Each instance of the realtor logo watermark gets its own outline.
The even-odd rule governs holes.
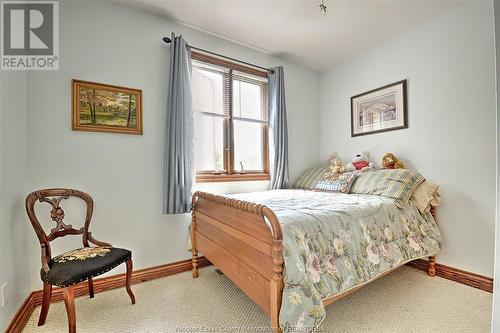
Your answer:
[[[1,60],[1,64],[0,68],[3,70],[57,70],[59,65],[59,5],[57,1],[2,1],[1,4]]]

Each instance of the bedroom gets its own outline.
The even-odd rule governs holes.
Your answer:
[[[52,188],[71,188],[90,194],[95,204],[90,230],[96,238],[132,252],[133,266],[132,287],[137,302],[133,306],[125,290],[125,264],[95,279],[95,298],[89,300],[87,283],[76,284],[76,329],[83,332],[159,332],[234,329],[271,329],[271,318],[221,264],[200,267],[198,279],[191,279],[191,252],[187,251],[191,214],[163,214],[164,202],[174,194],[164,195],[166,138],[170,132],[165,125],[172,99],[168,99],[172,46],[161,39],[174,33],[188,44],[235,60],[209,54],[194,72],[216,73],[221,79],[220,91],[230,91],[228,70],[241,69],[231,80],[260,86],[261,103],[273,84],[257,74],[283,66],[288,139],[288,180],[292,188],[308,169],[325,163],[336,152],[344,167],[359,153],[368,152],[375,169],[380,169],[382,156],[393,152],[409,170],[414,170],[439,187],[442,202],[435,210],[442,245],[436,256],[436,277],[428,277],[424,261],[398,269],[325,308],[324,331],[375,332],[415,331],[428,332],[461,332],[498,330],[498,307],[491,305],[497,294],[492,293],[495,270],[497,115],[496,52],[499,5],[491,1],[324,1],[326,14],[319,9],[320,1],[59,1],[58,7],[58,70],[0,70],[1,227],[0,236],[0,329],[12,332],[68,332],[68,320],[61,289],[55,287],[45,324],[37,327],[42,301],[40,245],[24,207],[29,192]],[[83,100],[74,105],[72,80],[111,85],[136,96],[134,113],[113,103],[123,120],[132,115],[130,122],[142,135],[112,133],[101,127],[97,131],[74,130],[73,113],[83,109],[81,119],[92,119],[92,112]],[[352,137],[351,97],[406,80],[406,128]],[[234,152],[225,153],[220,143],[231,134],[224,126],[216,128],[218,157],[209,161],[217,172],[202,173],[192,190],[224,195],[269,190],[264,153],[255,155],[265,175],[248,171],[255,160],[247,159],[241,166]],[[73,197],[60,204],[66,214],[65,223],[80,229],[86,206]],[[82,246],[80,236],[68,236],[50,243],[53,256]],[[53,225],[47,203],[38,203],[37,213],[47,233]],[[265,146],[266,136],[233,137],[249,147]],[[246,181],[220,181],[229,167]],[[275,166],[269,153],[269,172]],[[199,259],[200,266],[209,265],[207,260]],[[221,112],[229,112],[226,100]],[[219,59],[218,66],[206,59]],[[199,97],[193,85],[193,100]],[[200,248],[200,259],[208,249]]]

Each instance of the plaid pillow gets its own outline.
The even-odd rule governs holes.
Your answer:
[[[377,195],[388,197],[394,199],[395,205],[401,208],[405,206],[409,200],[412,194],[418,185],[426,179],[416,171],[408,169],[385,169],[359,174],[352,186],[350,193]]]
[[[295,188],[298,188],[310,190],[314,189],[316,185],[320,180],[323,175],[329,171],[330,162],[325,162],[321,164],[311,168],[305,171],[297,181],[295,184]]]
[[[320,191],[337,192],[344,193],[348,193],[357,175],[356,170],[351,172],[346,172],[338,174],[325,173],[321,179],[315,187],[315,190]]]

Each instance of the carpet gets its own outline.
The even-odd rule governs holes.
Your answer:
[[[76,299],[77,329],[78,333],[91,333],[186,332],[266,332],[271,323],[269,317],[225,276],[217,273],[213,266],[200,269],[200,278],[191,279],[191,271],[131,286],[138,302],[132,306],[124,288],[96,294],[94,300],[84,296]],[[430,278],[424,272],[405,266],[385,277],[376,281],[338,302],[327,307],[327,317],[320,332],[420,332],[490,332],[492,294],[487,292],[437,277]],[[46,333],[67,332],[66,314],[63,301],[51,305],[46,323],[43,327],[36,327],[40,308],[35,310],[23,332],[28,333]]]

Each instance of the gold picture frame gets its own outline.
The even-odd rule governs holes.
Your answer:
[[[100,83],[73,79],[72,82],[72,129],[78,131],[104,132],[143,135],[142,120],[142,91],[137,89],[123,87]]]

